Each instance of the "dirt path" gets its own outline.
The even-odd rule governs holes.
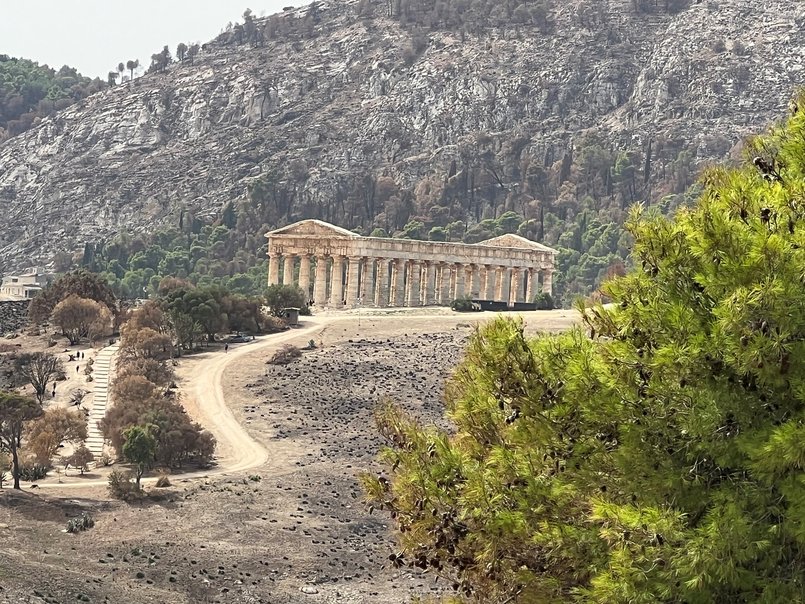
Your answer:
[[[275,348],[294,340],[309,338],[336,317],[315,318],[308,317],[302,328],[281,333],[262,336],[251,342],[231,347],[227,354],[217,350],[193,356],[183,361],[178,373],[180,389],[183,394],[183,405],[194,419],[215,436],[217,442],[216,457],[217,465],[214,469],[175,475],[175,480],[212,477],[243,471],[266,464],[269,453],[261,444],[254,440],[235,418],[227,405],[222,386],[222,376],[228,366],[246,355]],[[72,489],[105,486],[108,481],[104,478],[57,482],[40,482],[37,487],[48,489]],[[144,485],[156,481],[156,477],[143,478]]]
[[[214,435],[217,442],[215,469],[174,475],[172,479],[180,481],[239,473],[268,463],[269,452],[264,445],[256,441],[235,417],[227,404],[223,383],[223,375],[227,368],[238,360],[258,352],[268,353],[290,342],[301,344],[342,322],[366,322],[367,327],[388,321],[434,320],[434,325],[483,322],[494,318],[494,313],[450,314],[418,314],[380,313],[368,311],[364,314],[350,313],[328,313],[304,318],[302,327],[281,333],[262,336],[251,342],[231,346],[227,354],[218,349],[183,359],[177,373],[183,404],[192,418]],[[549,330],[566,327],[569,318],[575,315],[572,311],[552,311],[538,314],[540,328]],[[105,478],[55,482],[41,482],[38,487],[57,490],[105,486],[108,482]],[[145,484],[156,481],[156,477],[142,479]]]
[[[227,367],[242,357],[267,349],[275,349],[291,341],[307,339],[322,329],[325,320],[311,318],[305,321],[303,328],[259,338],[252,342],[236,345],[223,354],[219,351],[198,355],[199,362],[190,362],[179,371],[180,389],[184,394],[183,403],[189,414],[215,436],[217,442],[216,457],[218,469],[211,472],[197,473],[205,476],[239,472],[263,465],[268,461],[268,452],[264,446],[253,439],[242,425],[236,420],[225,399],[222,378]],[[186,478],[194,475],[181,475],[176,478]]]

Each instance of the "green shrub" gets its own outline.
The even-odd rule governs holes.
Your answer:
[[[113,498],[125,501],[129,501],[137,497],[140,493],[132,479],[132,473],[119,470],[114,470],[109,474],[108,483],[108,492]]]
[[[541,292],[534,297],[534,302],[537,306],[537,310],[550,310],[554,309],[554,302],[552,297],[549,293]]]
[[[47,466],[37,463],[26,463],[20,465],[19,475],[20,479],[26,481],[36,481],[45,478],[49,469]]]
[[[67,524],[67,533],[76,533],[87,530],[90,528],[94,527],[95,522],[91,515],[86,512],[82,512],[81,516],[69,520]]]
[[[468,298],[461,298],[454,300],[451,304],[451,310],[458,312],[476,312],[481,310],[479,305],[472,302],[472,300]]]

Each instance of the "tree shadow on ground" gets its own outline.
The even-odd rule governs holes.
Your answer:
[[[0,492],[0,510],[4,510],[10,514],[18,514],[28,520],[37,521],[62,523],[66,519],[78,516],[83,512],[101,512],[111,509],[113,502],[83,497],[71,497],[53,496],[42,492],[22,491],[3,488]]]

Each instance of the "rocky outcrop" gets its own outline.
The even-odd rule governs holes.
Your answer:
[[[177,223],[183,211],[202,218],[217,215],[226,203],[243,198],[253,180],[269,173],[301,190],[299,206],[288,210],[288,219],[305,218],[305,206],[343,194],[345,176],[363,171],[386,174],[407,185],[438,168],[446,170],[453,160],[466,158],[468,141],[482,132],[505,142],[520,141],[518,152],[549,161],[559,159],[574,139],[593,128],[622,148],[643,148],[648,140],[665,137],[682,138],[700,162],[723,156],[740,138],[782,116],[788,99],[805,76],[801,50],[805,43],[805,4],[780,0],[711,0],[696,2],[679,14],[637,14],[625,0],[567,0],[551,2],[549,31],[522,24],[471,33],[431,30],[420,53],[412,55],[412,33],[387,17],[359,18],[353,2],[321,4],[311,36],[274,40],[259,48],[218,42],[207,45],[192,65],[187,62],[89,97],[0,146],[0,203],[5,210],[0,249],[8,267],[48,262],[56,250],[72,251],[122,230],[134,232]],[[349,227],[347,215],[328,217]],[[303,18],[305,8],[285,12]]]
[[[15,332],[26,326],[28,322],[28,312],[29,300],[23,300],[19,301],[0,301],[0,336]]]

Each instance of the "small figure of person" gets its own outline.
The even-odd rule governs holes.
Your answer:
[[[228,344],[225,344],[225,353],[229,352],[228,351],[228,347],[229,348]]]
[[[76,373],[78,373],[80,368],[80,365],[77,365],[76,368]]]

